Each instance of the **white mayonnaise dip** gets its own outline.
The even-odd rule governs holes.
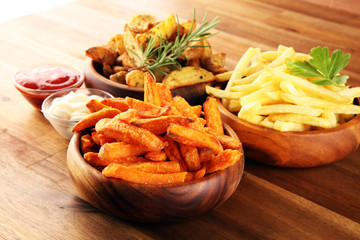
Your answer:
[[[54,116],[59,118],[78,121],[86,116],[91,113],[86,106],[86,105],[91,99],[95,99],[101,101],[103,98],[99,96],[93,95],[88,96],[88,95],[81,93],[75,93],[71,91],[66,95],[62,97],[55,98],[49,108],[49,113]]]

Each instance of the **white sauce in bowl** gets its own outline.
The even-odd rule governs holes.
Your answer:
[[[81,93],[76,93],[72,91],[66,95],[62,97],[55,98],[52,103],[48,110],[50,114],[56,117],[68,120],[78,121],[82,119],[90,113],[86,105],[91,99],[95,99],[99,101],[103,100],[103,98],[99,96],[93,95],[88,96],[88,95]]]

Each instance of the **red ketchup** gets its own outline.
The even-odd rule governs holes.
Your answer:
[[[28,72],[18,72],[14,77],[14,82],[15,86],[30,103],[36,108],[40,110],[42,103],[45,98],[53,93],[58,90],[71,87],[79,87],[83,84],[83,79],[78,71],[71,69],[63,67],[55,66],[41,66],[43,67],[38,67]]]

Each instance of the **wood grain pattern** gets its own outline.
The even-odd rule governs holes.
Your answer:
[[[216,29],[220,32],[210,40],[214,51],[227,53],[227,65],[231,70],[248,47],[253,46],[268,50],[276,48],[278,44],[293,46],[296,51],[309,52],[310,48],[319,45],[327,45],[331,50],[339,48],[353,55],[345,73],[350,76],[349,84],[360,87],[360,51],[359,47],[360,17],[358,11],[349,11],[342,8],[358,1],[348,1],[340,9],[302,1],[272,0],[174,0],[170,1],[154,0],[150,1],[80,0],[48,10],[9,21],[0,24],[0,189],[0,238],[5,239],[196,239],[360,239],[360,160],[360,149],[340,161],[321,167],[302,169],[292,169],[269,166],[246,159],[244,175],[236,191],[226,202],[206,214],[184,222],[156,224],[144,224],[129,222],[99,211],[80,198],[66,167],[66,153],[69,142],[57,134],[41,113],[33,108],[11,84],[12,74],[21,69],[56,62],[83,67],[86,61],[85,50],[92,46],[105,43],[111,36],[122,31],[124,25],[132,15],[149,12],[159,19],[165,19],[171,13],[176,13],[182,21],[191,19],[195,7],[200,20],[207,10],[210,19],[219,15],[221,23]]]
[[[83,158],[80,152],[80,141],[81,133],[76,133],[70,142],[67,154],[67,163],[72,180],[84,199],[100,210],[127,220],[150,223],[153,222],[171,222],[184,221],[202,215],[207,212],[220,205],[225,201],[233,194],[241,180],[244,169],[244,154],[237,163],[227,169],[210,174],[200,179],[184,183],[176,184],[152,185],[131,183],[118,179],[107,178],[98,170],[90,166]],[[238,140],[235,132],[227,125],[224,126],[225,133]],[[242,148],[240,151],[243,154]]]

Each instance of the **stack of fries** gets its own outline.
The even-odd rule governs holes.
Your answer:
[[[119,178],[131,182],[149,184],[157,184],[178,183],[200,178],[215,171],[222,170],[234,164],[242,157],[241,142],[225,134],[215,98],[209,97],[202,106],[191,106],[180,96],[172,97],[169,87],[160,83],[156,83],[149,73],[145,73],[144,101],[139,100],[128,97],[105,99],[101,101],[92,100],[86,105],[92,113],[83,119],[74,127],[72,131],[81,131],[90,128],[90,132],[81,137],[81,150],[86,161],[93,166],[103,168],[102,172],[105,176]],[[204,118],[200,117],[203,108]]]
[[[293,61],[309,61],[310,55],[295,52],[292,47],[285,47],[280,45],[276,51],[267,51],[263,52],[258,48],[249,48],[242,57],[238,63],[234,71],[218,75],[217,76],[218,81],[228,81],[226,88],[223,90],[208,86],[206,87],[207,93],[215,97],[222,99],[222,103],[230,112],[237,113],[238,117],[252,123],[282,131],[302,131],[333,128],[353,118],[355,114],[360,114],[360,106],[353,104],[355,98],[360,97],[360,87],[350,88],[331,86],[322,86],[314,84],[308,79],[295,76],[290,74],[286,66],[286,59]]]

